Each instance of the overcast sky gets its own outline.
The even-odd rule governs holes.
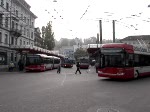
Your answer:
[[[46,25],[48,21],[52,21],[53,30],[55,34],[55,39],[59,40],[61,38],[74,38],[76,37],[84,39],[84,38],[88,38],[92,36],[96,36],[99,31],[99,24],[98,20],[101,19],[102,21],[103,39],[112,39],[113,34],[112,33],[112,20],[116,20],[116,38],[122,39],[123,38],[130,35],[146,35],[150,34],[150,8],[146,7],[150,4],[150,0],[57,0],[57,2],[53,2],[53,0],[26,0],[29,4],[31,7],[31,11],[38,17],[35,21],[35,27],[39,27],[46,26]]]

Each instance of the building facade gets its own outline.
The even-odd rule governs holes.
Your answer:
[[[73,46],[63,46],[60,50],[60,54],[61,54],[72,59],[74,59],[74,53]]]
[[[0,63],[1,67],[3,67],[7,66],[10,62],[11,61],[15,63],[17,63],[19,58],[21,54],[18,52],[14,50],[12,50],[14,46],[27,46],[25,45],[33,46],[34,44],[34,27],[35,19],[37,18],[30,10],[30,5],[24,0],[0,0]]]

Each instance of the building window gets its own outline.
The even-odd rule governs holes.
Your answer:
[[[16,10],[16,15],[18,18],[18,10]]]
[[[8,36],[9,35],[5,34],[5,44],[8,44]]]
[[[15,55],[15,63],[17,60],[17,52]]]
[[[18,23],[16,23],[16,29],[18,29]]]
[[[6,10],[9,11],[9,3],[6,2]]]
[[[27,37],[29,37],[30,36],[29,31],[29,29],[27,29]]]
[[[26,24],[26,17],[24,17],[24,21]]]
[[[5,27],[8,28],[8,17],[6,17],[5,20]]]
[[[23,14],[21,14],[21,20],[23,20]]]
[[[27,46],[29,43],[30,42],[27,42]]]
[[[2,26],[3,22],[3,14],[0,14],[0,26]]]
[[[11,53],[11,61],[13,61],[13,53]]]
[[[32,23],[32,28],[33,26],[33,21]]]
[[[14,45],[14,37],[11,37],[11,44]]]
[[[20,39],[20,45],[22,45],[22,39]]]
[[[2,32],[0,32],[0,43],[2,43]]]
[[[16,11],[16,10],[17,9],[13,8],[14,11],[13,12],[14,16]]]
[[[24,44],[25,46],[25,42],[24,40]]]
[[[4,1],[2,0],[1,1],[1,5],[3,8],[4,4]]]
[[[2,43],[2,33],[0,31],[0,43]]]
[[[14,21],[12,21],[12,29],[14,29]]]
[[[26,35],[26,28],[24,28],[24,35]]]
[[[28,26],[29,24],[29,18],[28,20]]]
[[[23,26],[22,25],[20,26],[21,34],[23,32],[22,29],[23,31]]]
[[[15,40],[15,45],[17,45],[17,37]]]
[[[33,39],[33,31],[31,34],[31,38]]]

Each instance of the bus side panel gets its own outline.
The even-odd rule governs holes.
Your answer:
[[[140,67],[135,67],[134,73],[135,71],[135,73],[138,72],[139,74],[139,76],[146,76],[150,75],[150,66],[142,66]]]
[[[52,70],[52,64],[48,63],[50,64],[46,64],[46,70]]]
[[[132,67],[127,68],[129,67],[125,68],[125,78],[128,79],[133,79],[134,77],[134,68]]]

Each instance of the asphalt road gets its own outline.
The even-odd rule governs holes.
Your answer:
[[[75,67],[70,69],[68,68],[62,68],[62,73],[57,75],[56,70],[54,70],[43,72],[29,72],[25,73],[21,72],[0,72],[0,112],[150,112],[150,77],[142,78],[135,80],[126,81],[112,80],[105,78],[99,78],[92,67],[89,71],[85,70],[81,70],[82,74],[75,74]]]

